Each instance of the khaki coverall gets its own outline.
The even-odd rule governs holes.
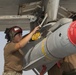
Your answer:
[[[4,67],[4,71],[3,75],[22,75],[23,61],[23,52],[20,50],[15,50],[15,43],[11,42],[10,42],[8,43],[7,43],[4,49],[4,62],[5,60]]]
[[[56,64],[48,71],[48,75],[76,75],[76,54],[75,54],[68,56],[64,58],[62,64],[61,62],[61,67],[59,68]]]

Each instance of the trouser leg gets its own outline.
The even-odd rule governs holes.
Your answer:
[[[21,73],[15,72],[4,72],[3,75],[23,75]]]

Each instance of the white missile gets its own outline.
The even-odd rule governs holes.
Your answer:
[[[72,20],[66,19],[64,19],[55,24],[59,24],[62,26],[58,28],[52,33],[48,36],[46,38],[35,41],[27,44],[23,50],[25,54],[24,61],[24,70],[27,70],[40,67],[43,65],[46,65],[47,66],[47,70],[53,66],[57,61],[63,58],[72,54],[76,53],[76,21],[72,22]],[[47,65],[51,64],[50,65],[50,66]],[[67,22],[65,21],[67,20]],[[61,25],[62,24],[64,25]]]

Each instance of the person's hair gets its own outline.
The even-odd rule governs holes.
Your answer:
[[[14,26],[10,28],[6,28],[5,32],[3,32],[7,35],[5,35],[5,39],[7,39],[7,42],[11,41],[15,36],[16,35],[20,33],[22,33],[22,29],[18,26]]]
[[[8,43],[10,41],[10,37],[9,32],[10,32],[10,28],[6,28],[5,32],[3,33],[7,34],[5,36],[5,40],[6,38]]]

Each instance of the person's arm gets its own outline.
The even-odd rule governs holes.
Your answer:
[[[31,32],[19,42],[15,45],[15,49],[18,50],[20,48],[24,47],[28,42],[31,38],[34,33],[38,30],[39,30],[39,26],[37,26],[37,28],[36,26],[32,32]]]

